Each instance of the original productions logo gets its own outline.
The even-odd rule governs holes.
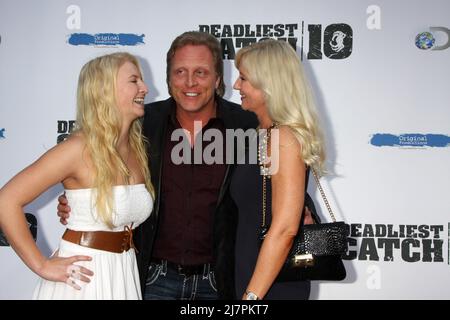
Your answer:
[[[429,148],[448,147],[450,144],[450,137],[442,134],[427,134],[409,133],[397,135],[382,133],[373,134],[370,140],[370,144],[377,147],[389,147],[412,148]]]
[[[297,51],[298,46],[300,50],[300,57],[303,61],[305,51],[307,59],[323,59],[323,55],[329,59],[346,59],[351,55],[353,48],[353,31],[350,25],[343,23],[337,23],[324,26],[320,24],[307,24],[303,21],[300,23],[284,23],[262,24],[217,24],[199,25],[199,31],[209,33],[219,39],[222,47],[223,59],[234,60],[236,52],[241,48],[251,45],[253,43],[269,38],[273,38],[286,41]]]
[[[74,46],[86,45],[85,46],[109,47],[126,46],[132,46],[141,45],[145,44],[144,40],[145,34],[137,35],[139,34],[121,33],[100,33],[96,34],[78,33],[74,33],[68,36],[67,43]]]
[[[450,29],[443,27],[430,27],[428,32],[423,32],[418,34],[415,38],[415,43],[416,47],[422,50],[444,50],[450,47]],[[441,44],[436,44],[439,42]]]

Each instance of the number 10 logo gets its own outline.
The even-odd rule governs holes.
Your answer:
[[[344,59],[350,56],[352,52],[353,38],[353,32],[351,27],[347,24],[332,24],[325,27],[323,38],[323,54],[330,59]],[[308,24],[309,40],[309,51],[307,55],[307,59],[322,59],[322,25],[318,24]]]

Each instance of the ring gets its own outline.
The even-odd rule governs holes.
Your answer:
[[[66,270],[67,273],[69,278],[78,279],[82,278],[81,277],[81,270],[80,266],[72,264],[68,266]]]
[[[68,266],[66,270],[67,274],[74,274],[81,271],[81,270],[80,266],[72,264]]]

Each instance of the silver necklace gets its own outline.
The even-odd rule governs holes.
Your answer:
[[[267,162],[268,156],[268,146],[270,142],[271,130],[277,126],[274,122],[268,129],[261,129],[263,130],[258,129],[258,135],[259,139],[258,144],[258,162],[260,169],[260,174],[266,177],[266,176],[270,178],[270,167]]]

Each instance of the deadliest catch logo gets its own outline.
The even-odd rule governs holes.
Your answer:
[[[444,241],[443,237],[444,225],[421,225],[367,224],[351,224],[349,229],[348,246],[348,251],[344,259],[348,260],[375,261],[380,261],[391,262],[395,261],[414,262],[443,262],[443,247]]]
[[[342,23],[337,23],[324,26],[320,24],[306,24],[302,22],[286,24],[282,23],[266,24],[233,24],[235,25],[223,24],[199,25],[199,31],[209,33],[219,39],[222,47],[223,59],[234,60],[237,51],[242,48],[265,39],[270,38],[286,41],[297,51],[299,47],[300,58],[303,60],[305,53],[307,59],[311,60],[316,59],[323,59],[324,56],[329,59],[346,59],[351,55],[353,47],[353,31],[349,24]]]
[[[57,139],[57,143],[59,143],[65,140],[73,130],[73,129],[75,125],[75,120],[68,120],[70,121],[64,120],[58,120],[57,123],[57,135],[58,133]]]

